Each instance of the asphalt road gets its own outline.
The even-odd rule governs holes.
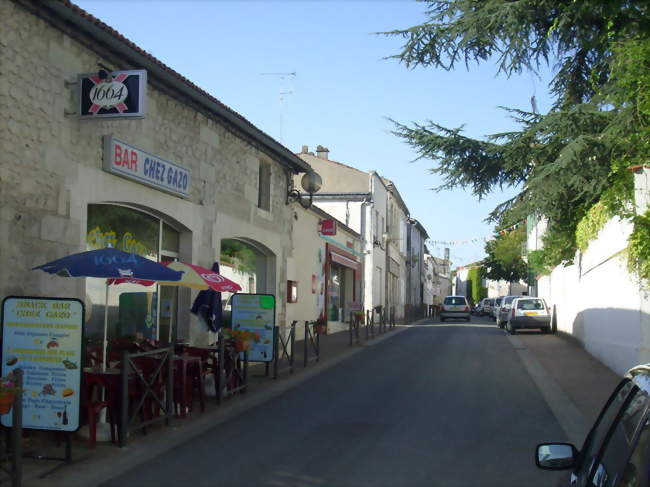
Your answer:
[[[554,486],[559,474],[536,469],[533,458],[537,442],[565,439],[565,435],[505,334],[485,318],[474,318],[471,324],[450,322],[413,327],[366,349],[298,386],[225,424],[220,425],[187,443],[108,482],[106,486],[299,486],[351,486],[366,487],[389,486]]]

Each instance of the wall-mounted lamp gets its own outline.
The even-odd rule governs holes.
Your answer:
[[[322,179],[315,171],[312,171],[305,173],[301,180],[301,185],[305,192],[309,194],[309,200],[304,200],[302,195],[298,189],[294,187],[292,178],[289,178],[289,183],[286,204],[293,202],[299,202],[303,208],[307,209],[311,207],[313,198],[313,194],[319,191],[322,185]]]

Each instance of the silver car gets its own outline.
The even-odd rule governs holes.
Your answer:
[[[500,305],[498,309],[495,313],[496,319],[496,323],[499,328],[503,328],[508,320],[508,316],[510,312],[512,303],[514,299],[521,296],[506,296],[501,299]]]
[[[470,320],[470,306],[465,296],[448,296],[444,299],[440,316],[440,320],[443,322],[447,319],[463,319],[469,322]]]
[[[490,314],[492,319],[496,321],[496,314],[498,311],[501,301],[503,298],[503,296],[499,296],[494,299],[494,301],[493,305],[491,309],[491,313]]]

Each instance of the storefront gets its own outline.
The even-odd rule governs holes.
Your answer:
[[[277,323],[285,323],[286,259],[291,247],[292,212],[286,203],[288,183],[293,175],[310,171],[308,164],[238,114],[170,68],[81,9],[66,2],[43,2],[37,15],[23,2],[8,2],[0,40],[7,59],[22,59],[20,69],[7,71],[0,94],[11,97],[11,107],[3,114],[7,128],[0,195],[0,246],[0,295],[73,297],[87,302],[85,336],[101,336],[107,303],[109,337],[134,336],[167,339],[172,321],[180,337],[196,343],[208,341],[207,331],[189,311],[198,291],[180,288],[118,284],[107,289],[104,280],[87,278],[59,278],[31,268],[81,251],[111,246],[157,261],[177,260],[209,268],[221,259],[221,242],[231,240],[245,243],[255,249],[254,271],[235,265],[233,273],[242,277],[242,288],[277,295]]]
[[[327,242],[326,247],[326,294],[325,305],[327,322],[338,323],[348,322],[351,309],[359,299],[361,272],[361,264],[355,255]]]
[[[123,205],[107,204],[88,204],[86,250],[92,250],[109,247],[137,254],[152,260],[162,262],[180,259],[180,231],[161,218],[140,210]],[[177,295],[175,288],[155,285],[147,286],[125,283],[110,287],[108,294],[108,334],[109,338],[128,337],[146,338],[168,342],[173,310],[178,310]],[[90,318],[86,326],[86,336],[92,338],[102,336],[104,321],[104,308],[106,301],[106,285],[104,279],[88,279],[86,287],[86,306],[90,308]]]

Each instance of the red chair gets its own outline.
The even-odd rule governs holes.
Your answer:
[[[198,399],[202,412],[205,408],[205,393],[204,388],[205,378],[204,371],[200,357],[188,355],[176,358],[174,362],[174,403],[175,413],[177,416],[184,417],[188,411],[192,411],[195,400]]]
[[[101,411],[106,408],[107,410],[111,434],[111,441],[115,443],[115,432],[117,427],[116,420],[116,416],[109,406],[111,390],[104,381],[98,377],[88,374],[84,378],[84,395],[82,399],[83,405],[87,412],[88,425],[89,429],[89,446],[92,450],[96,448],[96,440],[97,422]]]

